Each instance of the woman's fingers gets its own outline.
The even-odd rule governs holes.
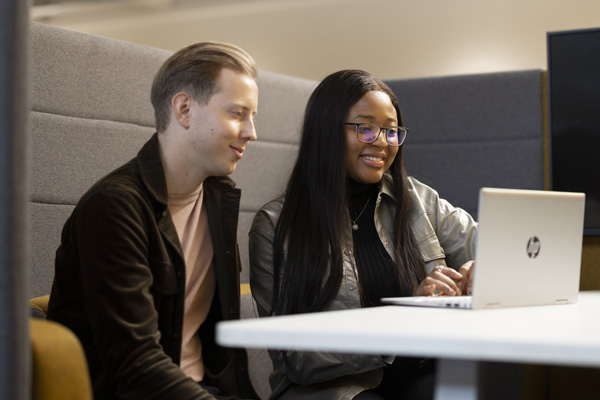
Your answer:
[[[437,280],[436,285],[437,291],[441,294],[452,296],[461,295],[462,293],[457,283],[462,277],[462,275],[453,269],[451,268],[439,266],[435,268],[429,276],[436,280]]]
[[[466,294],[471,295],[472,289],[472,281],[474,266],[474,261],[472,260],[467,262],[460,267],[459,272],[461,274],[462,278],[458,281],[461,292]]]
[[[455,280],[460,279],[462,276],[456,271],[450,268],[439,266],[434,269],[421,283],[417,291],[416,295],[422,296],[443,295],[453,296],[462,294]]]
[[[472,279],[475,261],[471,260],[462,265],[458,271],[448,267],[442,266],[435,267],[432,271],[421,283],[415,294],[418,296],[424,296],[445,295],[452,296],[465,294],[471,296],[472,288]]]

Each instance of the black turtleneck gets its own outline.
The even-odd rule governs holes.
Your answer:
[[[361,292],[361,302],[364,307],[376,306],[381,304],[380,297],[401,296],[401,292],[397,267],[382,243],[376,230],[374,216],[379,184],[362,184],[349,178],[350,208],[350,218],[359,226],[359,230],[353,231],[354,255],[357,267]],[[388,244],[393,247],[393,242]]]

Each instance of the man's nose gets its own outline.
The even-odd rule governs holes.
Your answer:
[[[242,133],[244,138],[246,138],[250,141],[254,141],[257,140],[257,135],[256,131],[255,122],[253,119],[250,119],[247,124],[245,124],[244,128]]]

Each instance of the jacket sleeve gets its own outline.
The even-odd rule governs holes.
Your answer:
[[[155,277],[150,269],[148,229],[154,229],[154,217],[138,194],[129,192],[113,192],[106,190],[87,199],[72,219],[71,243],[77,248],[70,253],[77,255],[81,286],[81,295],[94,339],[93,346],[101,362],[101,374],[107,374],[107,381],[118,398],[125,399],[214,399],[176,365],[164,351],[159,342],[158,316],[151,291]]]
[[[393,356],[387,356],[315,352],[289,350],[285,351],[269,351],[276,369],[286,376],[289,381],[301,385],[307,385],[327,381],[344,376],[353,375],[383,367],[393,361]],[[279,213],[279,209],[274,210],[268,206],[258,212],[254,219],[249,235],[250,281],[252,294],[257,304],[258,312],[261,317],[269,316],[272,306],[273,284],[273,253],[274,227]]]
[[[471,215],[464,210],[453,206],[446,200],[438,198],[436,232],[446,255],[448,266],[457,269],[466,262],[475,258],[475,253],[478,225],[471,216]]]
[[[454,206],[447,201],[439,197],[437,191],[411,177],[409,191],[411,198],[411,215],[413,228],[426,262],[433,261],[427,265],[430,270],[434,267],[437,253],[444,258],[447,266],[457,269],[466,262],[475,258],[475,254],[478,225],[469,213],[462,209]]]

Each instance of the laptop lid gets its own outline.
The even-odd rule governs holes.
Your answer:
[[[579,289],[585,195],[578,193],[489,188],[481,188],[479,196],[479,224],[475,264],[473,275],[473,296],[466,298],[442,296],[434,297],[395,297],[382,299],[383,303],[402,305],[479,309],[486,308],[576,303]]]
[[[585,193],[488,188],[482,188],[480,192],[478,216],[479,224],[475,266],[473,278],[473,309],[484,308],[573,303],[578,299],[582,246]]]

